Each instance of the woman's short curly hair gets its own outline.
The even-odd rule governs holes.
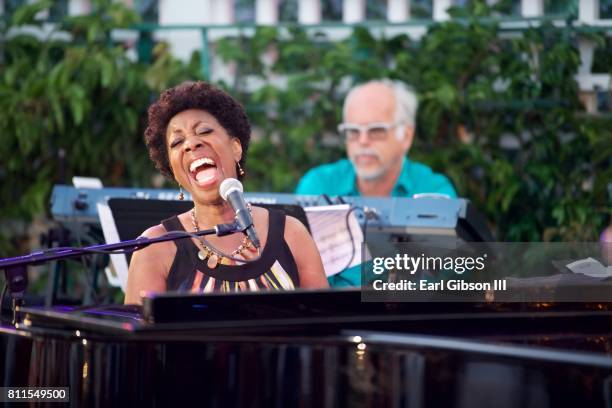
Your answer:
[[[224,91],[206,82],[198,81],[196,82],[185,82],[162,92],[158,100],[151,105],[148,110],[148,125],[144,133],[144,139],[151,159],[155,164],[156,168],[166,177],[173,179],[173,174],[169,162],[166,139],[166,134],[168,123],[176,114],[189,109],[201,109],[214,116],[221,126],[223,126],[230,136],[238,138],[242,147],[242,157],[239,164],[244,167],[251,132],[250,123],[241,104]]]

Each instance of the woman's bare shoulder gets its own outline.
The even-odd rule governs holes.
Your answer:
[[[253,216],[253,217],[262,218],[267,218],[268,216],[268,209],[261,207],[253,205],[251,208]]]
[[[303,288],[327,288],[329,285],[325,275],[320,255],[316,245],[306,226],[298,219],[291,216],[287,216],[284,236],[287,243],[296,263],[300,277],[300,286]]]
[[[310,238],[310,234],[305,225],[301,221],[294,217],[286,214],[285,236],[295,236],[299,237],[305,234]]]
[[[142,236],[149,238],[156,238],[165,234],[168,232],[162,224],[158,224],[158,225],[153,226],[144,231],[141,235]]]
[[[162,242],[154,243],[135,253],[140,253],[137,255],[143,255],[147,257],[152,257],[165,256],[173,257],[176,252],[176,247],[172,241],[164,241]],[[163,225],[159,224],[146,229],[141,235],[142,237],[151,238],[157,238],[164,235],[168,232]],[[141,258],[141,256],[137,256],[137,258]]]

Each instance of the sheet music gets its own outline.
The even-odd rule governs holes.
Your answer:
[[[111,254],[110,256],[111,266],[105,268],[105,273],[110,284],[116,287],[120,287],[125,294],[127,284],[128,270],[129,268],[125,254]],[[105,203],[97,203],[97,209],[105,240],[107,244],[112,243],[120,242],[120,240],[115,221],[109,206]]]
[[[362,260],[362,250],[363,234],[355,214],[351,213],[349,217],[349,225],[352,236],[352,240],[347,228],[346,217],[351,208],[348,204],[339,205],[308,207],[304,208],[310,226],[311,232],[322,259],[325,272],[328,277],[342,272],[345,268],[359,265]],[[366,259],[370,258],[366,252]]]

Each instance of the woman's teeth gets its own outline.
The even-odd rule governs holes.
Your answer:
[[[190,163],[189,169],[192,173],[200,166],[204,165],[208,165],[215,166],[215,162],[212,159],[205,157],[194,160],[191,164]]]

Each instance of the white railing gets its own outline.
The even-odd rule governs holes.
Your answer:
[[[226,25],[234,22],[234,0],[160,0],[160,24],[176,24],[195,23],[211,25]],[[588,111],[596,112],[596,91],[611,89],[610,74],[594,74],[590,71],[596,44],[586,38],[579,42],[582,65],[576,78],[583,93],[583,99]],[[158,36],[171,42],[175,55],[186,59],[195,49],[201,49],[202,41],[200,33],[188,33],[165,33]],[[279,23],[279,0],[255,0],[255,23],[261,25],[274,25]],[[321,0],[298,0],[298,23],[306,25],[315,25],[322,22]],[[612,20],[600,20],[599,0],[579,0],[579,20],[586,25],[612,25]],[[366,11],[366,0],[343,0],[342,15],[342,23],[351,24],[365,21]],[[387,20],[392,23],[410,22],[411,18],[411,0],[387,0]],[[520,7],[522,17],[529,18],[541,17],[545,15],[544,0],[521,0]],[[432,20],[437,21],[446,21],[449,17],[447,10],[453,5],[454,0],[432,0]],[[411,26],[403,28],[393,27],[394,33],[403,30],[416,39],[426,32],[426,27]],[[488,0],[492,4],[498,0]]]
[[[229,26],[235,23],[235,0],[159,0],[159,24],[163,26],[181,25],[216,26]],[[579,40],[579,47],[582,64],[576,78],[582,91],[587,110],[595,111],[597,90],[612,90],[610,74],[592,74],[591,69],[596,43],[586,38]],[[164,30],[155,33],[157,39],[169,42],[175,55],[183,59],[189,58],[193,51],[203,49],[205,39],[200,30]],[[579,0],[579,20],[583,25],[612,27],[612,19],[600,19],[600,0]],[[275,25],[279,23],[279,0],[254,0],[255,23],[259,25]],[[322,22],[322,12],[321,0],[298,0],[298,23],[306,25],[316,25]],[[342,22],[346,24],[360,23],[366,20],[366,0],[342,0]],[[387,0],[387,20],[391,23],[402,23],[411,21],[411,0]],[[545,16],[544,0],[520,0],[521,17],[534,18]],[[447,10],[453,5],[454,0],[432,0],[432,21],[446,21],[449,17]],[[71,16],[90,12],[91,0],[68,0],[68,11]],[[392,26],[393,33],[406,32],[413,38],[417,39],[426,32],[426,22],[422,26],[416,25],[402,27]],[[217,33],[209,35],[210,40],[226,35],[220,28]],[[132,5],[138,0],[122,0],[128,5]],[[4,8],[4,0],[0,0],[0,15]],[[500,0],[487,0],[491,4]],[[330,37],[337,38],[337,34]]]
[[[160,23],[165,21],[171,24],[184,24],[227,25],[235,22],[234,14],[235,0],[159,0],[159,17]],[[255,14],[255,23],[259,25],[276,25],[279,21],[279,0],[254,0]],[[321,0],[298,0],[298,23],[303,24],[318,24],[322,22]],[[387,21],[392,22],[408,22],[411,18],[411,0],[387,0]],[[357,23],[365,20],[366,0],[342,0],[343,23]],[[611,21],[600,20],[600,13],[599,0],[579,0],[579,17],[581,21],[590,24],[607,24]],[[528,18],[539,17],[545,14],[544,6],[545,0],[521,0],[521,16]],[[447,10],[454,4],[454,0],[432,0],[432,20],[437,21],[443,21],[449,18]],[[69,14],[74,15],[86,13],[90,10],[91,0],[68,0]],[[122,0],[128,5],[132,5],[138,0]],[[0,0],[0,14],[3,9],[4,0]],[[500,0],[488,0],[492,5]]]

